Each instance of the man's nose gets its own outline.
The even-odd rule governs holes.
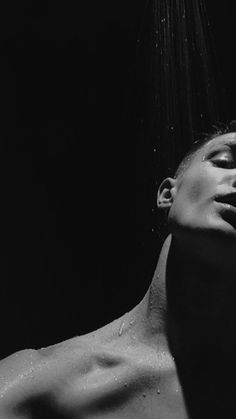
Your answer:
[[[225,185],[226,187],[226,185],[230,188],[235,188],[236,190],[236,167],[235,169],[231,169],[231,170],[224,174],[223,178],[221,180],[220,184]]]
[[[234,173],[231,173],[232,177],[231,178],[231,186],[236,189],[236,169],[234,169]]]

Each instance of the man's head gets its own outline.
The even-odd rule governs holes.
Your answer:
[[[185,154],[177,168],[174,174],[174,178],[176,178],[182,176],[185,171],[189,166],[191,162],[194,157],[203,146],[209,142],[217,137],[227,134],[235,133],[236,131],[236,120],[232,120],[228,125],[226,125],[219,127],[216,126],[213,132],[209,134],[207,134],[200,140],[196,140],[192,145],[186,154]]]
[[[197,237],[199,244],[206,239],[212,243],[213,237],[215,245],[218,237],[219,244],[225,242],[224,237],[229,243],[229,238],[234,239],[236,245],[236,125],[231,124],[229,128],[209,136],[202,141],[194,144],[190,151],[180,164],[173,178],[168,178],[163,181],[159,188],[158,195],[158,208],[168,211],[168,223],[170,232],[177,238],[182,239],[187,237],[188,241]]]

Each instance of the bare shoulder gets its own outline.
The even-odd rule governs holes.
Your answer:
[[[15,381],[17,377],[22,377],[38,360],[38,356],[37,351],[29,349],[25,349],[27,350],[22,350],[11,355],[0,361],[0,394],[9,386],[11,382]]]
[[[127,404],[127,409],[133,409],[133,401],[143,392],[154,387],[159,379],[159,366],[157,371],[157,356],[156,351],[139,342],[134,331],[130,334],[123,317],[98,330],[85,335],[76,337],[46,348],[42,348],[38,350],[27,350],[18,352],[0,362],[0,418],[9,419],[28,419],[52,417],[81,417],[80,414],[91,411],[92,415],[104,405],[104,409],[106,404],[112,408],[120,403]],[[160,368],[164,369],[164,360],[162,355],[160,362]],[[110,406],[112,400],[114,405]]]
[[[77,339],[68,340],[49,347],[36,350],[27,349],[17,352],[6,358],[0,361],[0,418],[3,412],[8,419],[7,412],[14,411],[22,406],[29,400],[41,398],[43,394],[45,398],[60,398],[60,392],[63,393],[65,389],[65,380],[69,380],[73,370],[77,375],[82,374],[87,363],[88,367],[90,357],[88,344],[85,339]]]
[[[52,405],[52,400],[56,410],[56,405],[62,407],[71,406],[71,396],[74,392],[74,389],[83,388],[82,382],[99,366],[102,368],[116,363],[118,358],[110,353],[109,347],[102,337],[100,331],[96,331],[87,335],[73,338],[39,350],[33,350],[29,349],[18,352],[0,361],[0,418],[4,414],[4,418],[32,417],[34,416],[24,416],[23,412],[25,408],[29,412],[29,405],[43,400],[43,406]],[[14,416],[8,412],[19,411],[19,414]]]
[[[5,412],[8,412],[8,406],[10,406],[14,400],[18,400],[23,399],[26,392],[26,387],[21,383],[25,383],[27,379],[30,375],[31,371],[38,362],[39,358],[36,350],[26,349],[15,353],[0,361],[0,413],[1,413],[0,417],[2,417],[4,411],[4,417],[8,417]]]

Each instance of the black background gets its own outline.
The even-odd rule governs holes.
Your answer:
[[[156,185],[160,179],[155,179],[155,159],[145,123],[145,110],[148,99],[143,93],[148,75],[150,51],[145,45],[145,37],[150,28],[147,0],[105,1],[100,2],[55,2],[8,2],[1,10],[1,131],[2,202],[1,323],[1,358],[22,348],[45,346],[95,329],[123,314],[140,301],[150,282],[157,258],[158,236],[155,230],[155,205]],[[235,20],[236,2],[221,3],[211,0],[206,3],[212,34],[214,39],[220,72],[219,84],[221,116],[223,121],[235,118],[236,74]]]

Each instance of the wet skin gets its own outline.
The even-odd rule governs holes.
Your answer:
[[[236,210],[236,133],[218,137],[206,144],[196,155],[184,175],[176,179],[168,178],[161,184],[158,195],[158,208],[167,210],[170,233],[163,246],[151,286],[140,304],[121,318],[91,334],[73,339],[43,350],[28,350],[17,353],[2,361],[0,365],[0,418],[7,419],[76,419],[80,418],[129,419],[161,419],[210,418],[219,419],[236,417],[235,399],[236,395],[235,377],[236,373],[236,344],[234,323],[236,316],[235,300],[236,290]]]
[[[198,152],[186,173],[172,185],[172,189],[173,201],[169,213],[169,223],[172,234],[177,240],[179,236],[182,241],[186,237],[190,245],[195,247],[196,252],[208,262],[218,263],[215,259],[216,250],[219,249],[218,253],[218,257],[225,257],[229,260],[230,256],[235,253],[235,246],[232,246],[236,237],[236,212],[235,208],[236,204],[236,164],[235,160],[236,152],[236,135],[233,133],[220,136],[208,143],[201,149]],[[212,246],[206,251],[207,247],[199,246],[198,238],[202,243],[207,243]],[[186,252],[190,247],[186,245],[184,249]],[[212,254],[214,259],[208,259]],[[222,239],[224,242],[224,247],[222,244]]]
[[[72,339],[61,344],[55,345],[52,350],[28,351],[21,352],[4,361],[1,373],[5,370],[8,377],[2,388],[2,400],[0,404],[0,417],[6,419],[24,418],[43,419],[77,419],[81,418],[128,419],[146,419],[163,418],[183,419],[187,417],[180,384],[176,375],[176,370],[173,359],[165,349],[161,347],[157,350],[137,341],[136,337],[134,316],[131,312],[99,331],[84,337]],[[123,324],[122,334],[119,333]],[[13,370],[10,374],[9,368]]]

